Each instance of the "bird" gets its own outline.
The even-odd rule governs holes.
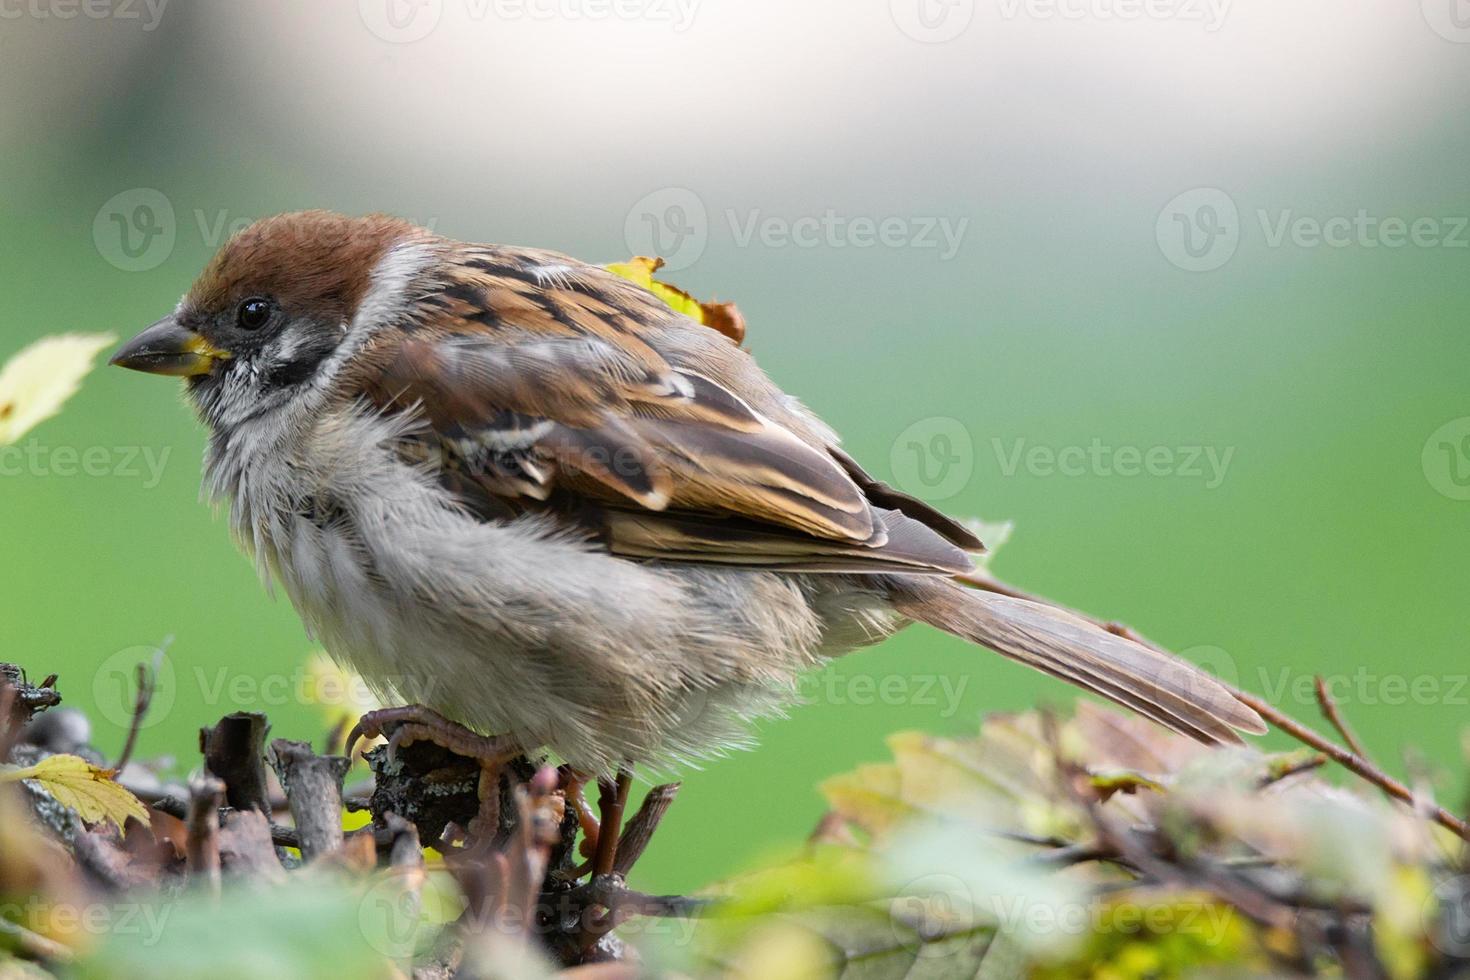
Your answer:
[[[1079,686],[1206,744],[1232,744],[1266,729],[1260,717],[1199,667],[1047,604],[972,586],[981,542],[966,525],[872,476],[840,448],[837,433],[770,379],[736,338],[689,318],[636,282],[551,250],[457,241],[390,215],[299,211],[258,220],[226,241],[172,311],[119,349],[113,365],[180,379],[207,432],[203,488],[265,580],[282,588],[314,638],[401,712],[365,720],[369,735],[395,721],[421,737],[457,738],[491,761],[522,752],[551,752],[578,773],[600,778],[629,766],[682,767],[752,744],[752,723],[793,706],[802,674],[919,622]]]

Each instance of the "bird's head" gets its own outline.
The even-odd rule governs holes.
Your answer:
[[[172,313],[140,333],[117,352],[110,363],[139,371],[185,378],[190,395],[209,423],[219,426],[289,402],[312,385],[326,383],[329,370],[382,323],[392,319],[415,277],[429,264],[431,235],[403,220],[382,215],[354,218],[323,211],[304,211],[259,220],[234,236],[219,250]]]

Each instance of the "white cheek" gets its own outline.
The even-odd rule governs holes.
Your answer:
[[[292,360],[301,346],[302,338],[295,328],[283,334],[274,346],[271,355],[272,359],[278,363],[287,363]]]

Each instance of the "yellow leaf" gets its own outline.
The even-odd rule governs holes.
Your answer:
[[[88,824],[105,819],[112,821],[120,830],[128,817],[134,817],[146,825],[150,819],[142,802],[129,791],[114,781],[115,771],[100,768],[75,755],[58,754],[47,757],[31,767],[0,771],[0,783],[28,780],[35,781],[62,805],[73,810]]]
[[[92,369],[92,361],[98,353],[116,341],[112,335],[69,334],[44,338],[22,350],[0,369],[0,446],[13,443],[37,424],[57,414],[63,404],[78,391],[81,380]]]
[[[743,340],[745,335],[745,321],[733,302],[702,302],[678,287],[654,279],[652,274],[664,264],[662,259],[637,256],[626,262],[606,265],[609,271],[649,290],[671,308],[695,321],[723,334],[739,345]]]

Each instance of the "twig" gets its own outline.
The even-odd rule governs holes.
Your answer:
[[[1258,696],[1225,686],[1238,699],[1285,733],[1322,753],[1401,802],[1418,809],[1422,802],[1405,786],[1360,756],[1339,746],[1282,712]],[[1427,806],[1423,811],[1429,818],[1466,841],[1470,841],[1470,825],[1439,806]]]
[[[1330,693],[1322,676],[1318,675],[1313,679],[1317,701],[1325,718],[1339,733],[1352,751],[1366,760],[1369,754],[1341,714],[1337,705]]]
[[[26,958],[62,962],[70,962],[74,957],[74,952],[70,947],[7,919],[0,918],[0,935],[10,940],[21,955]]]
[[[631,772],[621,768],[616,779],[599,779],[600,830],[598,842],[592,865],[593,877],[613,873],[623,814],[631,785]]]
[[[237,712],[225,716],[212,728],[200,729],[200,749],[204,756],[207,770],[225,782],[228,804],[235,809],[255,809],[267,814],[273,813],[264,763],[264,748],[269,726],[264,714]]]
[[[129,729],[123,748],[113,768],[120,771],[125,767],[132,755],[145,717],[150,706],[154,691],[152,676],[148,663],[141,661],[136,666],[137,693]]]
[[[1317,754],[1298,761],[1277,771],[1269,772],[1258,781],[1257,786],[1262,789],[1284,780],[1292,776],[1319,768],[1328,761],[1325,756]]]
[[[1396,799],[1419,811],[1421,803],[1407,787],[1382,771],[1358,753],[1344,749],[1282,712],[1260,697],[1219,682],[1238,700],[1252,708],[1263,718],[1285,733],[1322,753]],[[1104,621],[1054,602],[1024,593],[990,577],[977,574],[964,580],[970,585],[1008,596],[1036,601],[1073,614],[1109,632],[1133,641],[1161,653],[1169,653],[1124,624]],[[1470,843],[1470,825],[1438,805],[1422,808],[1426,816],[1464,840]]]
[[[190,788],[191,797],[187,820],[186,866],[192,880],[203,883],[213,895],[218,896],[220,888],[219,808],[224,801],[225,784],[213,776],[205,775],[193,781]]]
[[[342,784],[350,762],[341,756],[319,757],[306,742],[276,739],[270,745],[270,761],[285,791],[289,808],[300,837],[300,848],[304,859],[309,862],[335,851],[342,846],[344,836],[341,822]]]
[[[226,872],[248,876],[278,884],[286,879],[285,871],[273,846],[274,840],[266,815],[255,809],[232,809],[222,813],[219,848],[221,867]]]
[[[616,857],[613,868],[614,873],[626,876],[644,852],[659,824],[673,802],[682,784],[672,783],[656,786],[647,792],[636,814],[628,821],[619,841]]]

